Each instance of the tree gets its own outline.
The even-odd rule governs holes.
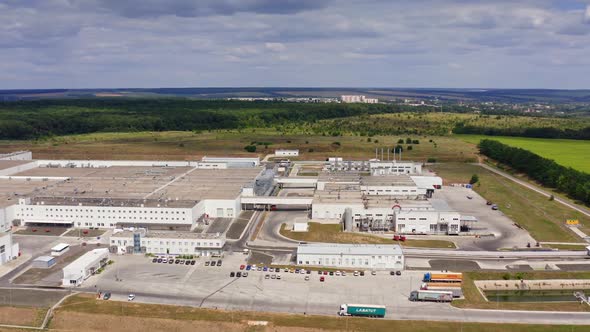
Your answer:
[[[419,140],[415,139],[417,140],[413,140],[412,143],[413,144],[420,144]]]
[[[404,142],[404,140],[402,139],[400,139],[396,142],[399,144],[403,144]]]
[[[406,144],[411,144],[412,143],[412,139],[408,137],[407,139],[406,137]]]
[[[248,152],[252,152],[250,153],[256,152],[256,145],[248,145],[243,148]]]
[[[414,148],[410,145],[408,145],[406,149],[408,151],[410,151]]]
[[[478,182],[479,182],[479,178],[477,174],[473,174],[469,182],[469,183],[473,185],[474,184]]]

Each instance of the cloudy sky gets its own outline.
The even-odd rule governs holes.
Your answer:
[[[0,89],[35,88],[186,87],[295,86],[336,87],[440,87],[521,88],[590,88],[590,1],[568,0],[299,0],[0,0]]]

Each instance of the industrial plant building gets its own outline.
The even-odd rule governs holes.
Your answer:
[[[331,267],[357,269],[361,270],[366,269],[386,269],[403,270],[405,265],[403,252],[399,245],[347,244],[320,243],[309,243],[305,244],[300,244],[297,249],[297,264],[305,266]]]
[[[134,229],[132,230],[115,230],[113,234],[110,238],[110,252],[120,254],[160,254],[183,255],[212,256],[221,255],[226,241],[225,236],[218,234],[183,232],[160,232],[150,231],[143,229]]]

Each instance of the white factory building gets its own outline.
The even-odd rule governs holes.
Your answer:
[[[300,244],[297,249],[297,264],[304,266],[330,267],[356,269],[360,270],[369,269],[384,269],[403,270],[405,265],[403,252],[399,245],[348,244],[317,243],[310,243],[306,244]]]
[[[340,100],[344,103],[365,103],[374,104],[378,103],[378,99],[376,98],[367,98],[366,96],[362,95],[342,95]]]
[[[372,230],[385,231],[392,230],[399,233],[408,234],[459,234],[461,214],[452,210],[443,200],[429,199],[442,181],[439,177],[413,177],[408,175],[372,176],[364,176],[357,172],[324,172],[319,176],[317,186],[312,203],[312,220],[323,223],[337,223],[344,222],[347,230]]]
[[[275,156],[280,157],[295,157],[299,156],[299,150],[297,149],[279,149],[275,150]]]
[[[0,160],[0,173],[7,171],[9,175],[0,176],[0,231],[10,228],[14,221],[15,225],[83,227],[88,228],[108,228],[141,227],[166,230],[190,230],[205,219],[218,218],[235,218],[241,210],[241,198],[243,190],[257,184],[256,178],[263,172],[261,168],[251,166],[259,164],[259,158],[206,158],[202,161],[90,161],[50,160],[46,161]]]
[[[110,252],[120,254],[147,254],[193,255],[202,256],[216,256],[221,255],[226,241],[225,236],[218,234],[179,232],[163,232],[147,231],[143,229],[135,229],[133,230],[116,230],[110,238]]]
[[[92,275],[99,269],[107,264],[109,256],[109,252],[107,248],[101,248],[89,251],[68,265],[63,268],[63,276],[62,285],[72,287],[81,285],[83,281],[90,277]]]

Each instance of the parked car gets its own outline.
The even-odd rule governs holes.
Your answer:
[[[371,274],[371,275],[375,276],[377,274],[376,271],[372,271]]]
[[[340,276],[341,274],[341,272],[340,271],[336,271],[335,274],[336,276]]]
[[[320,270],[318,270],[318,275],[322,275],[324,273]]]
[[[396,271],[396,275],[399,276],[401,276],[402,272],[401,274],[401,271],[397,270],[399,271]]]
[[[240,270],[244,270],[245,269],[245,265],[240,265]]]
[[[395,271],[390,271],[390,275],[395,276]]]
[[[304,281],[309,281],[310,279],[310,277],[306,275],[304,279],[306,280]]]
[[[265,277],[265,279],[270,279],[270,275],[268,274],[266,274]]]
[[[283,272],[285,273],[289,273],[289,269],[287,268],[285,268]]]
[[[217,266],[222,266],[222,260],[218,260],[217,262]]]
[[[195,260],[191,260],[190,264],[193,265],[197,264],[196,263],[196,261]]]
[[[330,271],[329,274],[330,276],[334,276],[334,272],[332,271]]]
[[[205,266],[209,266],[210,264],[209,260],[208,262],[207,260],[205,263]]]
[[[320,277],[320,282],[324,282],[325,281],[325,277],[323,276]]]
[[[103,296],[103,300],[109,300],[111,297],[111,293],[109,292],[105,292]]]
[[[364,271],[360,271],[360,276],[365,276],[365,272]]]
[[[281,279],[281,275],[279,274],[277,274],[276,279]]]
[[[265,266],[263,269],[264,272],[267,272],[268,271],[268,267]]]
[[[183,259],[181,259],[180,262],[180,264],[185,264],[185,260]]]
[[[128,301],[133,301],[135,299],[135,295],[133,294],[129,294],[128,297]]]
[[[330,273],[327,271],[323,271],[323,275],[327,275]]]
[[[295,269],[295,273],[299,273],[300,269]]]
[[[490,201],[487,201],[486,204],[487,205],[491,205],[494,204]]]
[[[242,274],[243,273],[238,271],[236,274],[236,277],[239,277],[237,278],[241,277]]]
[[[306,274],[310,275],[308,274],[311,274],[311,270],[307,270],[306,273]]]
[[[247,265],[246,268],[247,271],[251,270],[251,265]]]
[[[358,271],[354,271],[353,274],[353,276],[359,276],[359,272]]]
[[[234,272],[230,272],[230,277],[235,277],[235,273]]]
[[[271,277],[271,279],[276,279],[277,277],[276,273],[275,275],[274,273]]]
[[[346,272],[344,271],[342,271],[341,275],[344,276],[346,276]]]
[[[175,264],[179,264],[180,260],[178,259],[177,258],[174,262]]]
[[[257,271],[262,271],[262,267],[260,266],[258,266],[257,269]]]
[[[248,276],[248,272],[244,272],[243,274],[242,272],[242,277],[247,277]]]
[[[173,259],[169,259],[168,262],[168,264],[173,264],[174,262],[174,260]]]
[[[157,263],[158,259],[157,258],[153,258],[152,261],[152,263]]]
[[[492,205],[491,209],[494,210],[498,210],[498,206],[495,204],[493,205]]]
[[[164,263],[168,263],[168,260],[167,259],[163,259],[162,262]]]
[[[186,260],[185,263],[185,265],[190,265],[191,263],[191,261],[190,260]]]
[[[158,263],[162,263],[163,261],[163,259],[159,258],[157,260]]]
[[[466,197],[471,200],[472,198],[473,200],[473,197],[469,195]]]

